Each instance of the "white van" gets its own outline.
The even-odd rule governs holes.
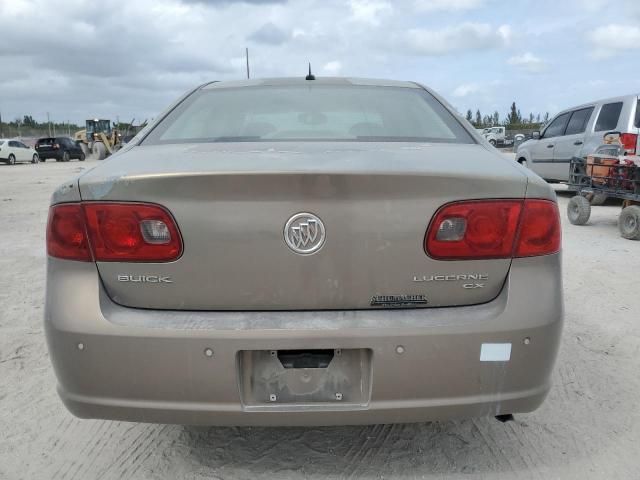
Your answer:
[[[597,101],[564,110],[554,117],[542,131],[533,133],[533,138],[525,142],[518,147],[516,154],[517,161],[527,166],[549,182],[566,182],[569,176],[569,164],[572,157],[585,157],[603,143],[603,137],[606,132],[616,131],[621,133],[621,141],[629,154],[640,153],[639,141],[640,121],[639,94],[634,94]]]

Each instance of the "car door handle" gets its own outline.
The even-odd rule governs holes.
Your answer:
[[[547,148],[552,148],[555,146],[553,144],[549,144],[548,143]]]
[[[576,146],[582,145],[583,143],[583,141],[575,141],[574,144]]]

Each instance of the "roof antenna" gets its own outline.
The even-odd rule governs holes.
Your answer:
[[[314,80],[317,78],[312,74],[310,62],[309,63],[309,72],[307,76],[306,75],[305,80]]]

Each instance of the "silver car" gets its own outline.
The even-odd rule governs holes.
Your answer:
[[[525,164],[543,178],[552,182],[568,181],[569,175],[569,164],[572,157],[585,157],[595,151],[603,142],[604,133],[615,131],[621,133],[621,140],[629,154],[640,153],[640,110],[638,106],[640,99],[638,93],[593,102],[564,110],[554,117],[542,132],[534,132],[534,138],[521,144],[517,149],[516,158],[519,163]]]
[[[533,411],[548,393],[563,322],[560,224],[554,192],[536,175],[497,153],[434,92],[411,82],[337,78],[307,80],[298,78],[210,83],[197,88],[178,101],[117,154],[54,192],[47,229],[48,264],[45,323],[48,345],[62,401],[75,416],[147,422],[216,425],[329,425],[405,422]]]

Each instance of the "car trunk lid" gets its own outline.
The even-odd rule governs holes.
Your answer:
[[[458,200],[492,198],[524,198],[527,178],[506,160],[478,145],[387,143],[307,143],[254,143],[142,146],[120,154],[80,178],[82,201],[109,201],[148,202],[162,205],[173,214],[183,239],[184,249],[181,258],[169,263],[98,262],[97,267],[107,292],[114,301],[130,307],[199,310],[301,310],[382,308],[388,306],[438,307],[477,304],[491,300],[500,292],[510,266],[511,259],[450,261],[434,260],[424,253],[423,240],[430,220],[441,205]],[[324,224],[325,240],[318,252],[302,255],[294,252],[285,237],[285,224],[300,212],[313,214]]]

